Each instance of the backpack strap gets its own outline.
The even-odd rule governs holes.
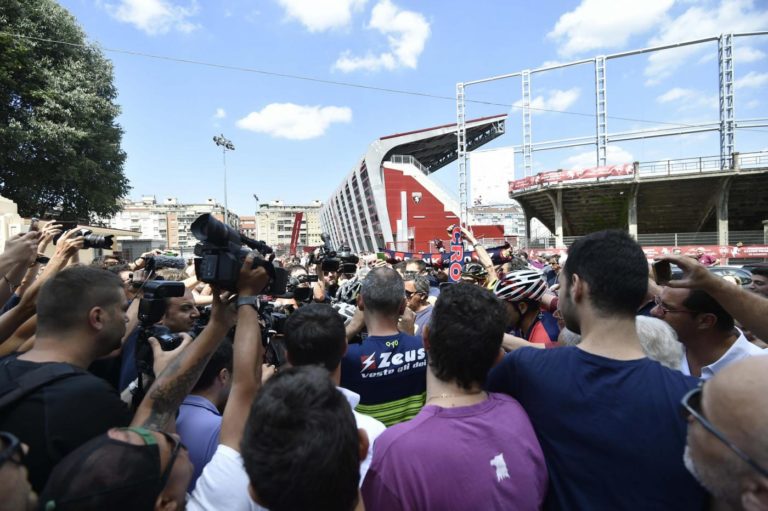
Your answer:
[[[0,411],[15,403],[21,400],[33,392],[55,381],[79,374],[82,374],[83,371],[69,364],[63,363],[47,363],[38,368],[28,372],[23,375],[15,381],[15,386],[13,386],[0,396]]]

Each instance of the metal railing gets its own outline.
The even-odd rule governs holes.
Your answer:
[[[637,241],[641,246],[681,246],[704,245],[718,245],[718,232],[681,232],[679,233],[650,233],[638,234]],[[753,231],[730,231],[728,243],[735,246],[739,242],[747,245],[759,245],[768,244],[764,231],[755,230]],[[527,242],[530,248],[544,249],[557,247],[555,236],[535,238]],[[563,242],[566,247],[570,246],[578,237],[570,236],[563,236]]]
[[[410,155],[391,155],[389,161],[393,163],[400,164],[411,164],[415,166],[421,170],[425,175],[429,175],[429,169],[425,166],[416,158]]]
[[[625,175],[612,175],[607,177],[591,178],[578,177],[570,180],[566,171],[559,171],[539,173],[536,178],[540,177],[540,181],[518,189],[514,193],[524,192],[561,186],[565,183],[576,183],[580,184],[593,183],[599,183],[607,181],[638,181],[662,177],[733,171],[737,172],[764,169],[768,168],[768,151],[745,153],[733,153],[730,168],[722,169],[720,156],[710,156],[642,162],[636,162],[634,171]],[[549,178],[552,174],[558,174],[554,178]]]

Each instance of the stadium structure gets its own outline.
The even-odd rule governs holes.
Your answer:
[[[356,252],[373,252],[386,249],[408,252],[437,252],[432,240],[448,238],[446,227],[459,222],[460,204],[428,176],[457,159],[457,124],[449,124],[381,137],[370,144],[364,156],[347,175],[321,210],[321,221],[324,230],[330,234],[333,246],[348,245]],[[466,121],[467,151],[472,151],[504,134],[506,114]],[[503,239],[504,230],[501,225],[478,225],[472,229],[477,238]]]
[[[468,88],[500,80],[519,79],[521,86],[522,127],[521,144],[514,146],[514,152],[522,156],[523,178],[509,182],[509,197],[518,201],[525,211],[529,236],[531,219],[535,217],[554,233],[553,247],[565,248],[573,238],[604,228],[623,228],[633,234],[644,247],[652,245],[664,250],[691,245],[708,245],[725,257],[768,257],[768,151],[739,152],[737,142],[738,131],[767,127],[768,119],[737,118],[734,73],[736,44],[749,39],[768,36],[768,31],[722,35],[557,64],[457,84],[457,109],[460,216],[467,219],[468,198],[466,187],[468,168],[469,133],[465,119]],[[667,123],[655,128],[613,132],[609,130],[608,79],[609,63],[617,59],[715,43],[719,73],[719,120],[674,126]],[[593,66],[595,131],[589,135],[556,140],[533,140],[531,78],[540,74],[574,66]],[[607,166],[607,149],[610,144],[630,140],[652,140],[658,137],[674,137],[707,132],[719,132],[720,147],[718,155],[693,155],[686,159],[648,162],[627,162],[622,165]],[[534,174],[534,152],[592,145],[595,149],[595,167],[590,169],[564,169]]]

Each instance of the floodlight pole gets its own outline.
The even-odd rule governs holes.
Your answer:
[[[227,139],[221,134],[212,138],[215,144],[222,147],[222,152],[224,176],[224,223],[228,225],[228,202],[227,179],[226,156],[226,150],[234,151],[235,148],[231,141]]]

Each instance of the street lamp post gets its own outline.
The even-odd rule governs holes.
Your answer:
[[[235,148],[231,141],[226,138],[221,134],[213,137],[213,140],[217,146],[221,146],[222,150],[224,174],[224,223],[228,225],[228,207],[227,184],[226,152],[227,150],[234,151]]]

